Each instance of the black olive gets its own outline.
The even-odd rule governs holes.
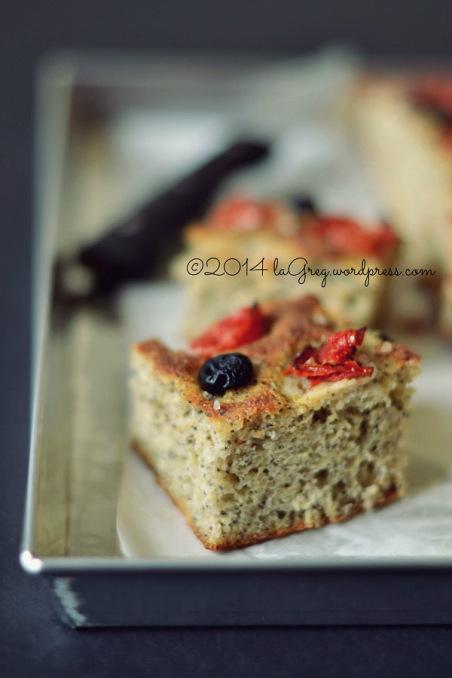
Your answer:
[[[229,389],[234,389],[243,387],[249,384],[253,377],[253,365],[248,357],[239,353],[228,353],[219,355],[209,359],[201,366],[198,377],[201,388],[209,393],[213,395],[222,395]]]
[[[306,195],[297,195],[292,198],[292,203],[297,211],[301,213],[310,213],[315,214],[318,212],[318,208],[316,202],[312,196]]]

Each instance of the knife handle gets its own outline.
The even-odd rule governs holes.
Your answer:
[[[238,141],[231,146],[116,225],[98,240],[81,248],[78,254],[79,261],[94,273],[97,291],[102,292],[110,291],[126,280],[147,278],[151,274],[158,262],[165,240],[175,239],[184,225],[191,220],[200,217],[207,207],[220,183],[235,170],[258,161],[267,156],[269,149],[267,144],[255,141]]]

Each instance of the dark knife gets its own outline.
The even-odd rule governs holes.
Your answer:
[[[158,268],[162,258],[167,252],[168,241],[173,243],[179,239],[182,227],[191,220],[201,217],[209,205],[221,182],[234,171],[263,159],[269,154],[269,144],[249,140],[237,142],[117,224],[98,240],[82,247],[72,256],[58,259],[56,263],[54,292],[61,302],[83,302],[108,296],[126,282],[149,278]]]

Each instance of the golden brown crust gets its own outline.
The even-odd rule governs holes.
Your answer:
[[[199,356],[182,351],[173,351],[169,349],[159,341],[155,339],[150,339],[143,342],[132,345],[134,350],[151,362],[162,376],[167,375],[176,379],[186,379],[192,377],[199,369],[203,361]]]
[[[291,534],[319,527],[328,524],[343,522],[365,510],[361,502],[357,502],[344,514],[335,516],[331,518],[324,516],[317,526],[306,525],[303,521],[297,521],[289,527],[246,536],[227,539],[215,542],[209,542],[205,535],[197,529],[190,512],[185,503],[173,495],[157,472],[146,454],[136,441],[132,441],[131,446],[134,451],[152,471],[158,483],[183,515],[187,523],[197,537],[207,549],[215,551],[225,551],[253,545],[272,539],[285,537]],[[380,508],[402,497],[402,492],[396,487],[392,486],[375,502],[374,507]]]
[[[420,359],[419,355],[415,353],[406,347],[402,345],[398,344],[394,344],[393,349],[390,356],[392,360],[396,363],[401,366],[409,362],[414,362],[419,363]]]
[[[272,413],[282,410],[287,403],[281,393],[278,382],[282,377],[282,371],[295,354],[309,343],[318,341],[332,330],[332,326],[317,300],[309,295],[293,301],[272,302],[264,303],[261,307],[269,325],[269,332],[260,339],[237,350],[246,355],[252,360],[256,374],[256,381],[245,389],[227,392],[221,399],[221,408],[218,410],[213,407],[213,400],[205,396],[198,383],[198,372],[205,358],[184,352],[172,351],[155,339],[134,345],[133,350],[146,359],[160,378],[175,382],[183,395],[191,404],[211,418],[238,422],[251,419],[264,413]]]
[[[240,429],[242,422],[251,420],[264,414],[274,413],[283,410],[288,404],[281,391],[282,372],[296,353],[312,342],[319,342],[332,331],[333,327],[316,298],[310,295],[291,301],[268,302],[261,305],[269,330],[262,338],[237,350],[249,357],[253,363],[256,377],[254,382],[246,388],[227,392],[221,399],[219,409],[215,409],[213,398],[207,398],[198,383],[198,372],[206,358],[180,351],[172,351],[155,339],[134,345],[133,350],[145,358],[159,378],[174,383],[188,402],[213,420],[221,423],[232,422]]]
[[[198,372],[206,358],[181,351],[172,351],[156,340],[150,340],[134,345],[132,350],[145,359],[158,378],[172,383],[189,403],[221,425],[229,422],[239,429],[245,422],[266,414],[282,411],[288,404],[282,385],[284,378],[283,371],[291,362],[296,354],[310,344],[319,345],[334,331],[334,326],[316,298],[312,296],[305,296],[294,300],[265,302],[261,305],[269,330],[263,337],[254,342],[235,349],[251,358],[255,371],[255,381],[246,388],[228,391],[221,399],[213,399],[204,393],[198,383]],[[379,355],[377,351],[370,356],[375,365],[382,361],[389,362],[395,370],[408,362],[419,362],[419,357],[401,345],[393,344],[389,355]]]

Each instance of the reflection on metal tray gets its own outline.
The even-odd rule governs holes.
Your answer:
[[[159,554],[126,558],[120,554],[116,533],[116,507],[127,439],[127,320],[131,296],[127,291],[113,303],[100,309],[87,307],[70,312],[51,302],[52,268],[55,257],[90,239],[137,202],[157,191],[255,123],[259,133],[278,140],[274,166],[242,173],[230,183],[262,193],[282,193],[297,189],[317,190],[329,186],[322,199],[327,208],[347,207],[361,213],[374,213],[367,194],[356,195],[354,180],[345,188],[327,162],[331,143],[348,152],[341,137],[331,131],[315,154],[294,171],[289,152],[300,133],[289,123],[300,120],[310,135],[320,134],[322,121],[313,118],[311,100],[322,82],[325,119],[331,98],[351,76],[356,61],[344,53],[327,53],[305,64],[217,63],[211,60],[121,59],[61,57],[46,66],[40,81],[38,108],[38,138],[36,278],[34,292],[34,406],[29,482],[21,562],[27,571],[48,577],[64,619],[72,625],[233,624],[440,623],[452,622],[451,554],[433,558],[372,559],[367,557],[255,560],[243,558],[203,559]]]

